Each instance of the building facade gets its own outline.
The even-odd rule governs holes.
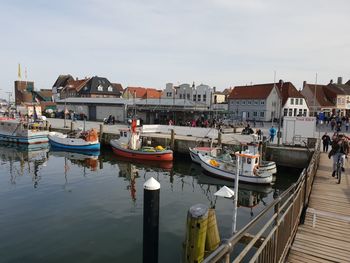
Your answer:
[[[244,120],[269,121],[279,118],[280,106],[280,95],[275,83],[269,84],[264,84],[245,86],[235,86],[228,98],[228,108],[229,114],[231,119]]]

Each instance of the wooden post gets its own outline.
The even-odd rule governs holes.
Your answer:
[[[104,125],[102,124],[100,124],[100,128],[99,139],[100,143],[102,143],[103,133],[103,129]]]
[[[48,130],[49,128],[50,133],[52,131],[52,127],[50,123]]]
[[[47,121],[45,121],[45,130],[48,130],[49,128],[49,122]]]
[[[222,143],[222,134],[219,130],[218,135],[218,145],[220,146]]]
[[[74,131],[74,123],[75,122],[71,121],[70,130],[71,132]]]
[[[208,218],[208,207],[202,204],[198,204],[191,207],[188,212],[187,219],[185,249],[185,257],[187,263],[195,263],[203,261],[204,257],[206,239]]]
[[[174,129],[171,129],[171,135],[170,146],[172,150],[174,150],[175,142],[175,134]]]
[[[219,245],[220,241],[219,231],[218,229],[215,211],[215,209],[211,208],[210,208],[208,212],[208,222],[207,227],[206,240],[205,247],[206,251],[211,252],[216,249]]]

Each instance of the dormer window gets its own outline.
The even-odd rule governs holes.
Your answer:
[[[113,89],[110,85],[108,88],[108,92],[112,92],[113,90]]]
[[[100,84],[97,89],[99,91],[103,91],[103,88]]]
[[[88,87],[86,85],[84,88],[84,91],[87,91],[88,89]]]

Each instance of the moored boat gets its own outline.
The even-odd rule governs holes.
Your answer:
[[[239,181],[243,182],[259,184],[271,184],[273,181],[273,177],[272,173],[260,170],[258,166],[259,159],[259,155],[254,155],[247,152],[243,152],[244,156],[241,160],[239,167]],[[216,177],[228,180],[235,180],[236,176],[236,165],[233,163],[220,160],[220,159],[209,156],[205,156],[198,154],[200,161],[201,167],[207,172]]]
[[[136,159],[158,161],[173,161],[173,151],[165,148],[161,146],[154,147],[146,146],[142,146],[142,142],[140,136],[140,131],[136,129],[136,120],[132,121],[131,129],[126,129],[120,130],[120,138],[109,141],[113,151],[117,155],[128,158],[132,159]]]
[[[83,132],[79,133],[72,137],[62,133],[56,132],[50,132],[48,136],[50,144],[55,147],[66,149],[78,150],[82,151],[86,150],[87,151],[96,151],[100,150],[100,143],[99,143],[97,134],[96,130],[93,129],[86,132]]]
[[[48,143],[48,131],[44,129],[44,127],[42,124],[25,122],[19,119],[10,118],[2,117],[0,120],[0,141],[4,141],[16,143],[27,144],[31,144]]]

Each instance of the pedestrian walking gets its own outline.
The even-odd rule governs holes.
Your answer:
[[[273,125],[269,130],[270,136],[270,142],[273,142],[274,140],[274,138],[276,134],[276,130]]]
[[[328,148],[331,142],[330,136],[327,133],[327,132],[322,136],[321,140],[322,138],[323,148],[323,152],[328,152]]]

